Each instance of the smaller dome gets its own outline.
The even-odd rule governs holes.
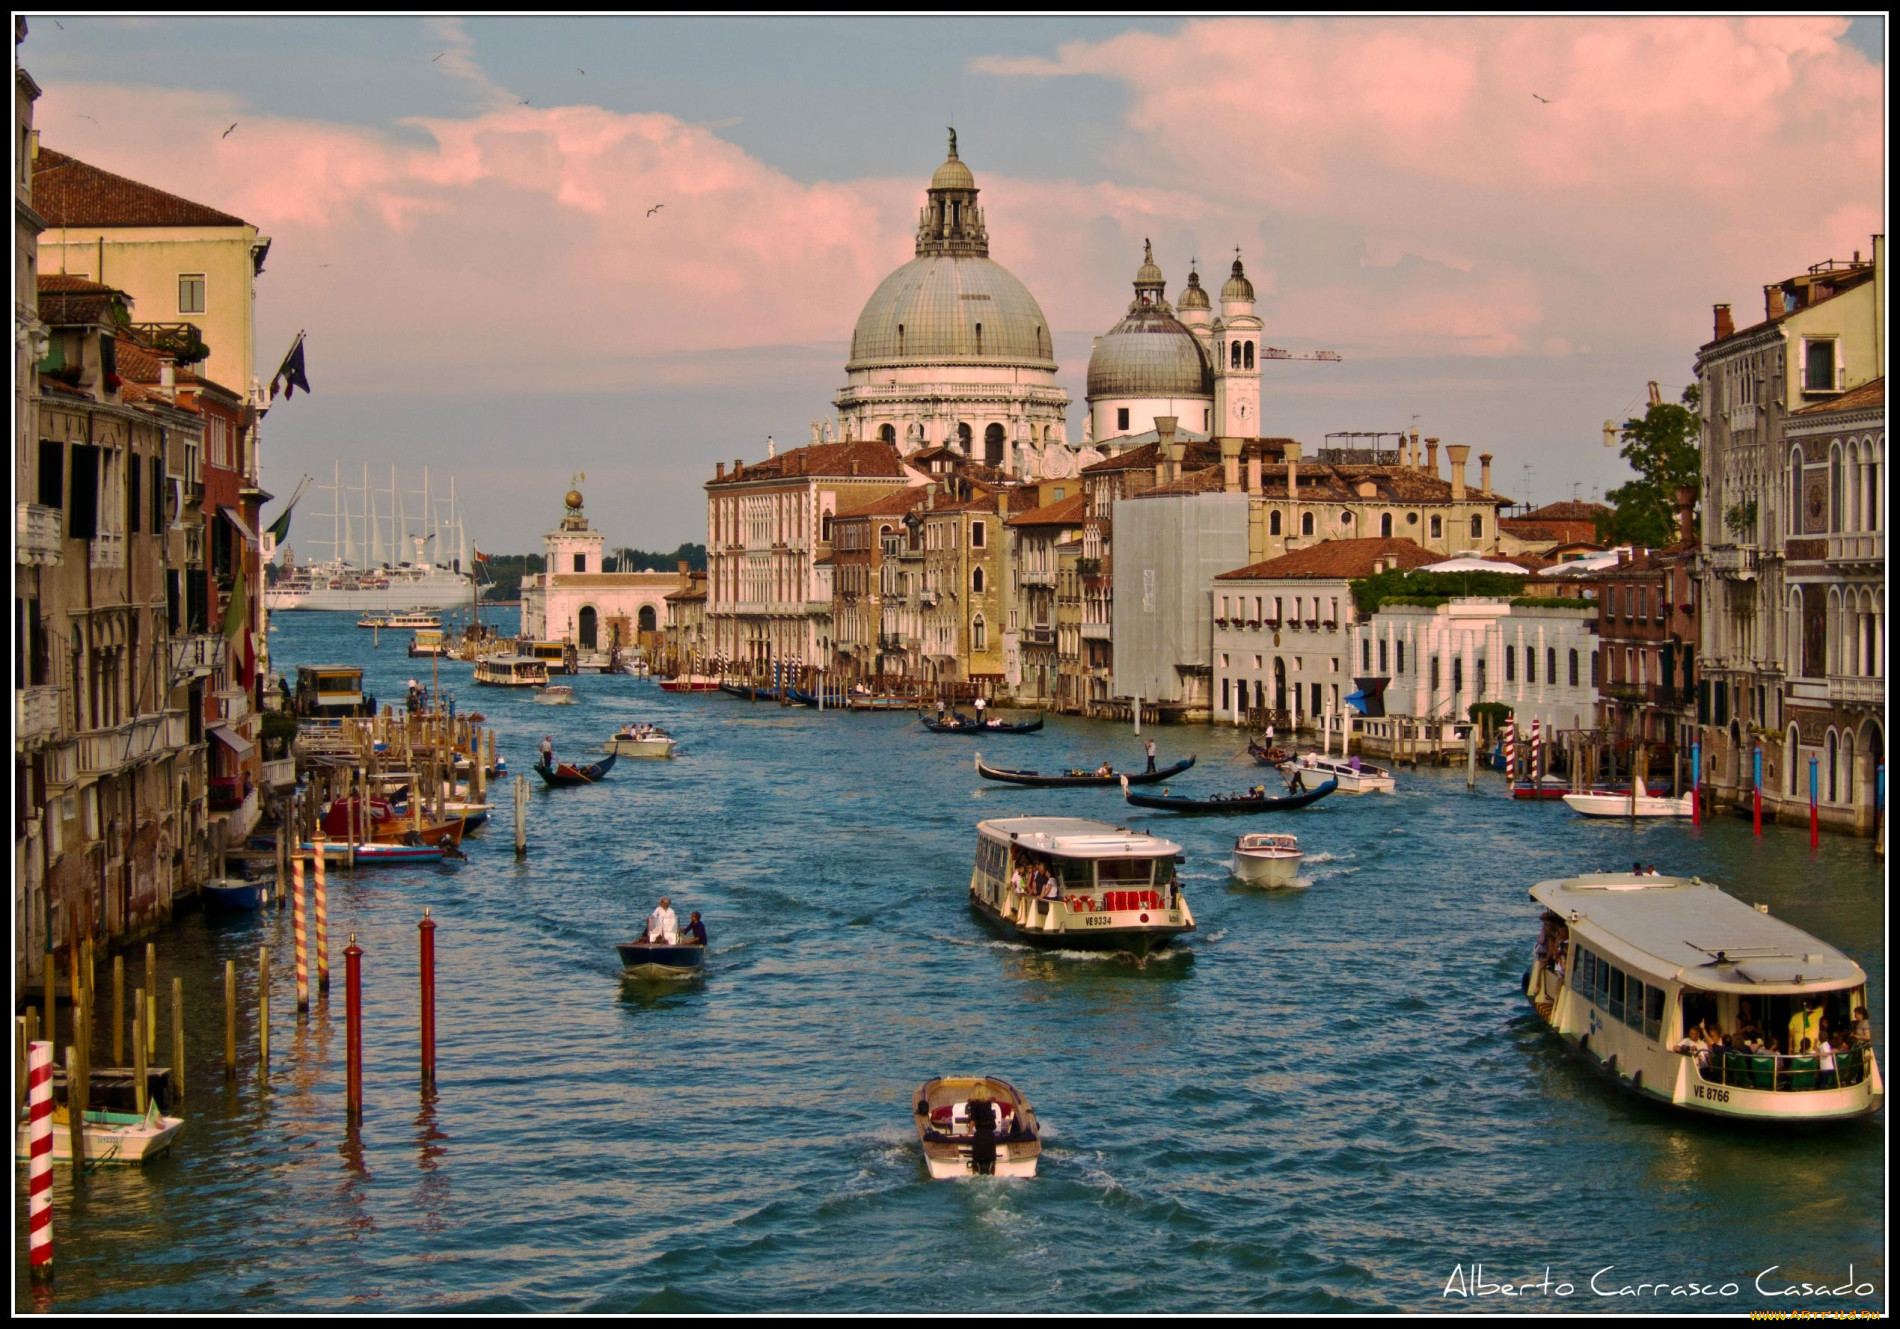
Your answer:
[[[571,509],[580,509],[583,505],[583,495],[576,489],[570,489],[565,496],[566,506]]]
[[[1206,311],[1210,309],[1210,300],[1206,291],[1200,284],[1197,270],[1191,270],[1185,287],[1182,291],[1176,307],[1181,311],[1194,310]]]
[[[1191,397],[1212,399],[1214,370],[1194,333],[1161,308],[1137,306],[1095,344],[1087,370],[1087,396],[1090,401],[1108,398],[1146,399]]]
[[[1163,272],[1153,261],[1151,242],[1144,240],[1144,260],[1135,277],[1137,287],[1144,285],[1161,285],[1166,281]]]
[[[973,174],[958,158],[955,129],[950,129],[949,134],[948,158],[935,172],[930,186],[931,190],[953,190],[974,191],[976,187]]]
[[[1223,286],[1221,292],[1222,302],[1242,301],[1251,303],[1255,298],[1254,286],[1245,275],[1241,259],[1237,256],[1232,267],[1231,276]]]

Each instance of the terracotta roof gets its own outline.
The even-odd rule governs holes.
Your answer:
[[[707,481],[708,486],[804,476],[814,476],[831,478],[904,479],[905,469],[894,446],[877,440],[858,440],[807,446],[755,463],[745,465],[742,471]]]
[[[1791,310],[1787,310],[1746,327],[1738,328],[1727,337],[1715,339],[1703,344],[1698,350],[1704,351],[1728,341],[1752,334],[1783,321],[1793,315],[1815,307],[1861,286],[1872,280],[1874,273],[1873,263],[1869,262],[1857,267],[1847,267],[1832,273],[1791,278],[1777,285],[1783,288],[1793,287],[1811,293],[1818,284],[1824,292],[1819,299],[1810,299]]]
[[[244,219],[93,166],[42,145],[34,162],[33,205],[50,227],[246,226]]]
[[[700,585],[691,590],[684,590],[668,594],[663,599],[670,602],[679,602],[704,601],[707,597],[707,592],[704,586]]]
[[[1224,487],[1224,469],[1218,466],[1211,466],[1187,473],[1174,480],[1163,483],[1129,496],[1129,500],[1146,499],[1156,497],[1191,495],[1221,491]]]
[[[1372,575],[1374,562],[1381,559],[1394,561],[1399,569],[1407,571],[1439,561],[1443,557],[1410,541],[1394,537],[1330,540],[1243,568],[1218,575],[1217,580],[1304,579],[1308,578],[1353,579]]]
[[[866,504],[833,514],[833,521],[881,516],[901,516],[923,502],[931,486],[925,485],[915,485],[880,496]]]
[[[1080,526],[1084,521],[1087,494],[1079,493],[1052,504],[1037,508],[1009,520],[1006,524],[1012,527],[1050,526]]]
[[[115,304],[129,305],[130,301],[118,288],[63,274],[41,274],[37,280],[39,318],[49,326],[91,325],[102,321]]]
[[[1832,401],[1803,408],[1790,414],[1799,417],[1819,415],[1831,412],[1855,410],[1884,405],[1884,375],[1848,392]]]
[[[1540,521],[1576,521],[1593,523],[1597,514],[1613,512],[1612,508],[1604,504],[1582,501],[1568,500],[1548,504],[1520,515],[1512,520]]]
[[[1128,450],[1120,454],[1083,468],[1082,475],[1111,473],[1132,470],[1152,470],[1157,463],[1165,459],[1158,442],[1151,442]],[[1218,444],[1210,440],[1186,438],[1177,433],[1177,441],[1186,441],[1183,463],[1184,468],[1220,464],[1221,458]]]

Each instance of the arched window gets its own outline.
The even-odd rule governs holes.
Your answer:
[[[1282,513],[1278,510],[1272,510],[1269,515],[1269,535],[1278,536],[1282,534]]]
[[[1244,369],[1252,369],[1255,365],[1255,350],[1253,342],[1248,341],[1244,343]]]
[[[972,650],[977,651],[987,651],[987,627],[984,617],[979,614],[972,620]]]
[[[638,612],[638,632],[649,633],[657,630],[657,616],[653,605],[643,605]]]
[[[1826,742],[1826,792],[1825,801],[1832,803],[1839,802],[1839,767],[1840,755],[1838,736],[1835,730],[1829,730]]]
[[[592,650],[598,647],[598,623],[597,612],[593,606],[585,606],[579,611],[578,624],[578,645],[583,649]]]
[[[1786,769],[1784,774],[1786,795],[1791,798],[1801,793],[1800,778],[1796,770],[1800,765],[1800,741],[1798,725],[1790,724],[1786,732],[1784,759]]]
[[[1569,685],[1573,688],[1579,686],[1579,652],[1574,648],[1569,651],[1568,663],[1569,665],[1568,674]]]
[[[960,422],[956,428],[956,436],[958,445],[961,451],[967,456],[971,455],[973,444],[973,430],[971,424]]]
[[[985,464],[992,466],[1000,466],[1004,463],[1005,443],[1005,430],[1001,423],[991,423],[985,430]]]
[[[1600,675],[1599,652],[1594,649],[1590,654],[1590,667],[1591,687],[1600,687]]]
[[[1830,450],[1829,489],[1829,531],[1840,532],[1848,529],[1844,502],[1845,498],[1842,449],[1837,441]]]
[[[980,566],[973,569],[972,574],[972,592],[981,595],[985,589],[985,570]]]
[[[882,442],[894,445],[896,441],[896,433],[894,425],[888,423],[880,426],[879,437]]]
[[[1382,538],[1391,538],[1393,534],[1393,513],[1387,512],[1381,515],[1380,526],[1380,534]]]
[[[983,349],[982,345],[983,329],[981,322],[976,322],[974,326],[975,336],[975,346],[976,352],[980,357]]]
[[[1802,449],[1797,446],[1790,449],[1790,455],[1787,500],[1788,528],[1790,534],[1801,534],[1806,529],[1803,514],[1803,476],[1804,462]]]
[[[1230,343],[1230,368],[1234,370],[1240,369],[1242,356],[1241,342]]]
[[[1314,517],[1310,511],[1301,514],[1301,535],[1306,536],[1314,535]]]
[[[1470,517],[1470,536],[1476,540],[1483,537],[1483,519],[1481,515],[1475,514]]]

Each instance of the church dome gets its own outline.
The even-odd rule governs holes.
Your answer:
[[[940,190],[945,189],[975,191],[976,187],[972,171],[956,155],[953,147],[950,155],[933,175],[930,188]]]
[[[1225,302],[1239,301],[1252,302],[1255,298],[1255,290],[1250,280],[1246,277],[1241,260],[1237,255],[1232,268],[1230,277],[1221,289],[1221,299]]]
[[[1153,260],[1151,245],[1144,243],[1144,260],[1134,279],[1135,298],[1124,318],[1097,342],[1090,359],[1087,378],[1087,399],[1196,397],[1213,395],[1213,369],[1200,343],[1192,331],[1174,316],[1165,299],[1165,277]]]
[[[1197,271],[1191,270],[1187,284],[1180,296],[1177,307],[1183,311],[1195,310],[1206,311],[1210,310],[1210,300],[1206,291],[1200,284]]]
[[[895,363],[961,360],[988,363],[1015,363],[1050,370],[1057,368],[1047,321],[1035,298],[1013,274],[990,258],[968,255],[936,254],[914,258],[889,275],[868,299],[854,329],[848,371]]]

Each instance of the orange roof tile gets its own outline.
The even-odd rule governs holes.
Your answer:
[[[1013,527],[1082,525],[1084,519],[1087,494],[1079,493],[1067,498],[1012,518],[1006,524]]]
[[[1409,570],[1440,561],[1443,557],[1408,540],[1392,537],[1329,540],[1233,571],[1217,575],[1217,580],[1303,579],[1307,578],[1352,579],[1372,576],[1374,562],[1382,559],[1395,562],[1400,570]]]
[[[1791,413],[1795,416],[1810,416],[1839,411],[1855,410],[1884,405],[1884,375],[1851,390],[1832,401],[1816,404]]]
[[[744,466],[743,470],[710,480],[708,486],[807,476],[832,478],[901,479],[906,475],[903,465],[893,445],[874,440],[855,440],[803,447]]]
[[[33,207],[51,227],[247,226],[242,218],[84,163],[42,145],[34,162]]]

